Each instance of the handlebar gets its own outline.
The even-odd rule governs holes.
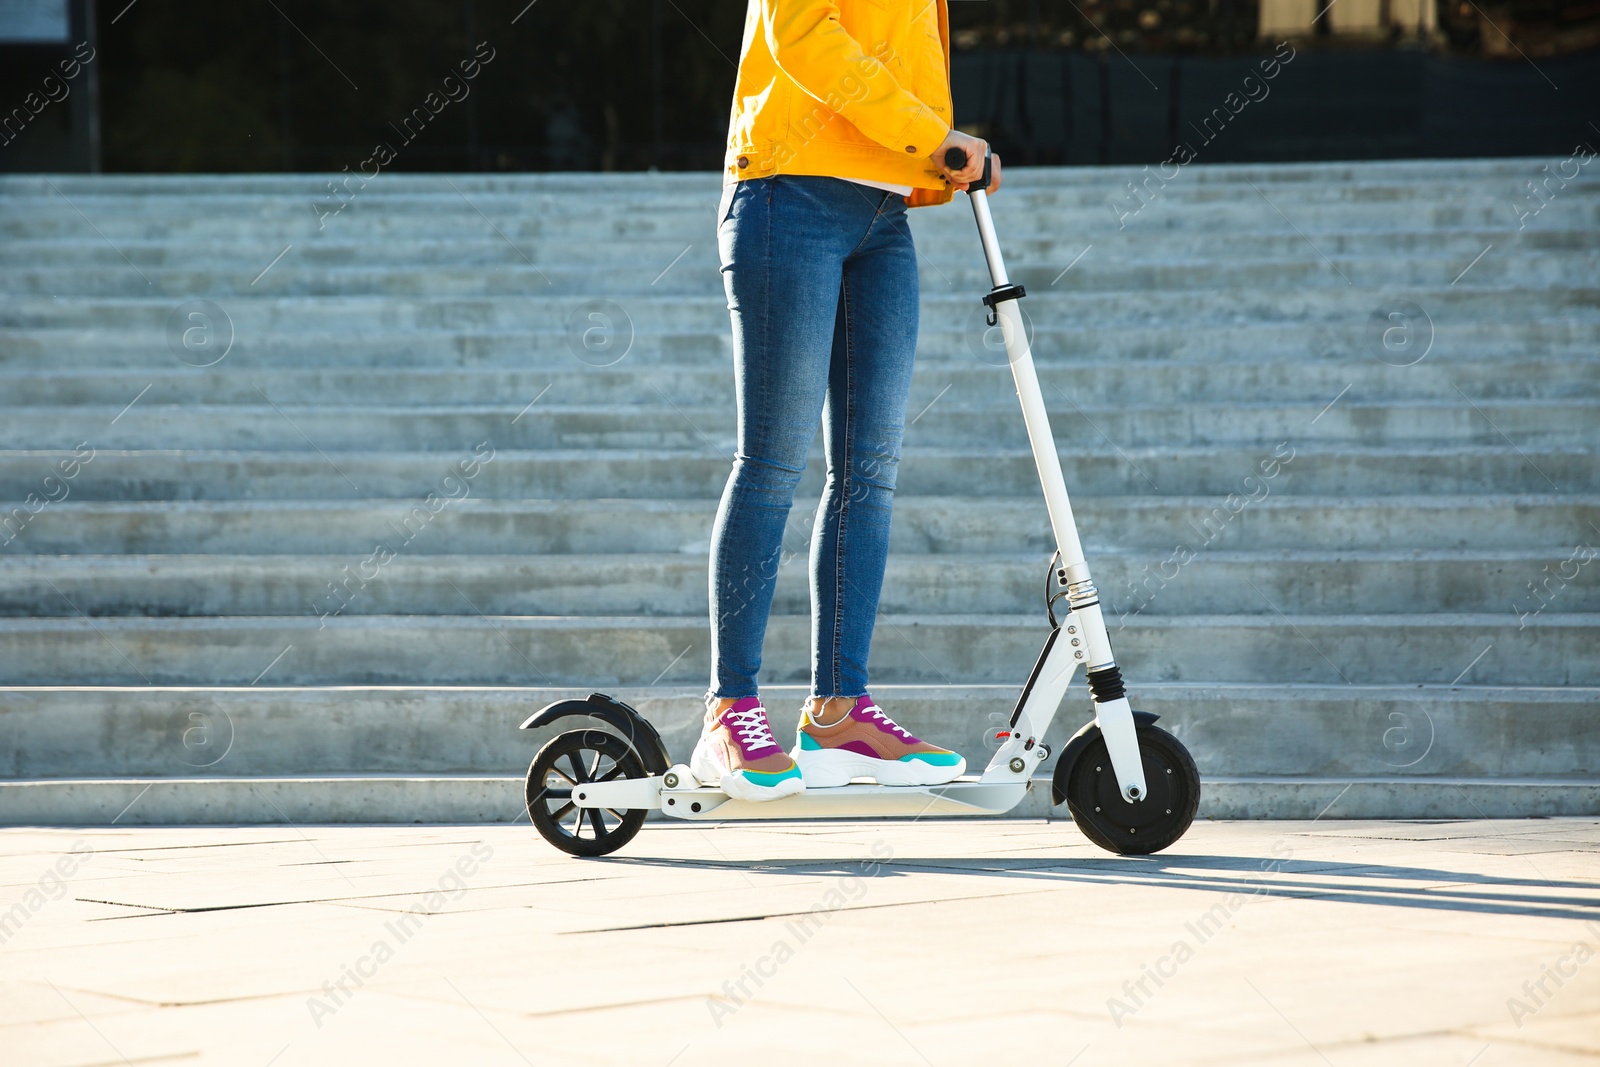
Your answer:
[[[953,146],[946,151],[944,159],[945,166],[952,171],[961,169],[967,165],[969,158],[967,152],[962,148]],[[969,184],[969,191],[987,191],[991,183],[992,177],[991,173],[992,161],[990,153],[986,150],[984,155],[982,175],[980,181]]]

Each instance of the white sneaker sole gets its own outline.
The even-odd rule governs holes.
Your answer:
[[[840,749],[805,749],[797,746],[790,754],[799,766],[808,787],[827,788],[847,785],[853,778],[872,778],[881,785],[906,786],[921,786],[946,784],[964,773],[966,765],[963,757],[953,766],[937,766],[921,760],[897,761],[883,760]]]
[[[749,780],[743,772],[728,772],[714,757],[701,740],[696,746],[689,762],[690,771],[701,784],[717,786],[734,799],[750,802],[766,802],[802,792],[807,784],[803,776],[785,779],[774,786],[760,786]]]

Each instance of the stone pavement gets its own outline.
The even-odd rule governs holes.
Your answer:
[[[1126,860],[1098,851],[1062,821],[1022,820],[652,826],[610,860],[576,861],[549,848],[526,826],[15,829],[0,832],[0,1062],[9,1065],[167,1064],[625,1064],[663,1067],[705,1062],[888,1064],[1029,1063],[1086,1067],[1137,1062],[1275,1065],[1507,1065],[1596,1063],[1600,1046],[1600,819],[1471,822],[1201,822],[1166,855]]]

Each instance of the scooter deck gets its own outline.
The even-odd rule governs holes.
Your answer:
[[[573,787],[572,800],[579,807],[660,809],[667,816],[691,821],[987,815],[1003,814],[1020,804],[1032,783],[1026,779],[1004,782],[983,782],[975,777],[964,777],[947,784],[928,786],[888,786],[866,783],[826,788],[808,788],[803,792],[771,801],[755,802],[734,799],[720,789],[709,787],[662,789],[660,777]]]

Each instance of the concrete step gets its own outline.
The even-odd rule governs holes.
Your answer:
[[[1351,162],[1200,164],[1184,168],[1184,186],[1229,187],[1247,180],[1283,188],[1332,186],[1336,191],[1352,185],[1364,188],[1384,186],[1409,187],[1420,179],[1437,179],[1443,171],[1462,184],[1533,176],[1550,161],[1543,157],[1497,157],[1453,160],[1382,160]],[[229,196],[317,195],[342,174],[309,172],[296,174],[120,174],[89,177],[69,174],[50,176],[20,174],[0,176],[0,190],[11,195],[55,195],[51,185],[65,193],[189,197],[203,191]],[[715,173],[661,172],[642,179],[638,174],[622,172],[545,172],[537,173],[479,173],[448,176],[463,192],[565,192],[624,188],[642,195],[670,195],[721,181]],[[1106,179],[1123,180],[1143,175],[1150,167],[1130,166],[1012,167],[1006,174],[1007,187],[1099,187]],[[445,191],[451,188],[439,175],[420,173],[386,173],[371,186],[400,191]]]
[[[683,252],[673,268],[718,266],[713,236],[688,245],[673,239],[645,236],[624,242],[542,239],[513,247],[495,233],[463,233],[447,239],[424,240],[398,234],[380,241],[358,241],[343,233],[328,233],[315,242],[297,244],[275,267],[315,268],[372,267],[377,252],[384,267],[526,267],[529,260],[543,264],[638,267],[641,263],[671,263]],[[41,269],[93,267],[207,269],[238,272],[245,263],[269,264],[285,247],[275,236],[256,232],[240,242],[224,246],[205,239],[183,243],[167,239],[135,238],[111,247],[97,236],[16,238],[0,247],[0,264]],[[1559,261],[1600,249],[1600,234],[1590,230],[1514,229],[1514,225],[1450,230],[1390,228],[1323,233],[1316,246],[1329,257],[1416,257],[1456,262],[1458,272],[1488,247],[1512,257],[1546,256]],[[1253,234],[1248,242],[1218,242],[1212,235],[1127,228],[1114,239],[1097,243],[1073,270],[1093,264],[1168,264],[1178,261],[1229,263],[1304,259],[1308,249],[1304,238],[1294,232]],[[1085,251],[1086,242],[1075,232],[1046,216],[1020,234],[1005,237],[1006,262],[1033,265],[1070,263]],[[943,267],[967,258],[945,244],[952,237],[966,237],[970,222],[963,217],[961,226],[917,222],[917,233],[936,235],[937,247],[923,249]],[[1486,255],[1472,270],[1498,260],[1498,255]],[[123,201],[117,207],[138,210],[139,201]]]
[[[186,553],[331,555],[364,559],[380,537],[408,537],[404,554],[670,553],[707,554],[716,499],[463,499],[433,515],[426,528],[405,526],[410,500],[83,501],[71,498],[44,508],[0,548],[5,555],[181,555]],[[1143,550],[1165,558],[1179,542],[1235,551],[1428,549],[1521,550],[1575,545],[1600,533],[1600,495],[1333,496],[1271,494],[1259,499],[1169,496],[1074,496],[1075,517],[1092,562],[1110,553]],[[982,498],[898,494],[890,547],[896,553],[1047,553],[1053,551],[1043,500],[1038,495]],[[797,496],[784,543],[801,552],[809,537],[817,500]]]
[[[556,727],[509,739],[505,732],[536,707],[583,691],[492,689],[13,689],[0,694],[6,720],[25,740],[4,778],[258,776],[294,774],[516,774]],[[1596,750],[1595,690],[1384,688],[1350,688],[1152,685],[1136,692],[1138,706],[1158,713],[1192,750],[1204,775],[1373,775],[1585,777]],[[1003,724],[1017,693],[1014,686],[880,686],[877,698],[915,732],[959,749],[980,766],[994,746],[992,722]],[[653,719],[675,759],[685,759],[699,729],[698,693],[641,690],[616,693]],[[1046,738],[1056,750],[1087,714],[1087,694],[1074,687]],[[771,687],[766,697],[782,732],[805,691],[799,687]]]
[[[1259,201],[1251,186],[1267,189],[1274,203],[1304,205],[1415,206],[1520,195],[1530,179],[1549,176],[1547,157],[1472,170],[1486,161],[1450,160],[1449,184],[1440,184],[1442,161],[1421,161],[1414,168],[1379,172],[1377,163],[1324,164],[1329,170],[1291,175],[1284,163],[1246,168],[1209,164],[1185,168],[1180,179],[1161,183],[1154,167],[1008,167],[1004,192],[994,197],[996,204],[1046,205],[1055,209],[1102,206],[1107,197],[1128,197],[1128,183],[1150,181],[1144,199],[1167,200],[1198,208],[1234,205],[1243,193]],[[721,176],[714,172],[653,174],[645,185],[637,174],[386,175],[364,184],[351,177],[345,211],[324,221],[324,229],[368,214],[378,202],[400,214],[476,214],[474,207],[557,219],[581,216],[604,220],[652,217],[686,201],[721,193]],[[58,211],[74,203],[85,210],[126,201],[138,204],[146,216],[161,217],[202,211],[233,218],[307,212],[310,201],[331,202],[329,183],[342,184],[347,175],[166,176],[142,185],[114,175],[79,184],[69,174],[42,179],[9,178],[3,190],[8,216],[19,219],[35,218],[47,204]],[[1590,183],[1572,180],[1545,193],[1558,199],[1594,196]],[[613,201],[574,198],[572,193],[626,192]],[[915,211],[912,216],[939,216],[939,209]],[[602,215],[595,207],[600,202],[611,210]]]
[[[1431,182],[1418,182],[1419,172],[1382,175],[1349,171],[1342,182],[1334,172],[1284,181],[1266,169],[1228,172],[1225,164],[1186,168],[1185,177],[1156,188],[1154,167],[1007,167],[1004,192],[992,198],[997,204],[1046,205],[1056,209],[1102,206],[1108,195],[1129,197],[1127,181],[1149,177],[1153,184],[1143,192],[1145,200],[1164,199],[1197,207],[1229,206],[1237,201],[1255,185],[1277,194],[1272,202],[1299,205],[1393,207],[1488,199],[1526,191],[1525,181],[1551,165],[1547,157],[1497,171],[1455,172],[1446,186],[1438,183],[1441,161],[1432,162]],[[638,174],[584,175],[526,174],[489,179],[481,175],[389,175],[346,190],[346,210],[324,220],[324,229],[370,214],[377,203],[399,214],[476,214],[474,207],[556,220],[582,216],[605,221],[655,217],[704,195],[718,196],[723,188],[717,172],[679,172],[668,182],[666,174],[651,176],[646,186]],[[139,204],[147,217],[160,217],[202,212],[233,218],[307,212],[309,201],[334,203],[328,188],[348,175],[260,176],[273,183],[230,187],[207,179],[139,187],[110,180],[75,186],[63,183],[71,176],[55,175],[46,183],[9,185],[4,193],[10,216],[21,219],[37,216],[47,204],[58,211],[74,204],[85,209],[127,201]],[[1569,180],[1564,187],[1545,191],[1557,199],[1593,196],[1591,183]],[[570,194],[609,191],[628,193],[611,204],[596,196],[577,198]],[[911,213],[938,217],[938,208]]]
[[[1443,278],[1437,285],[1408,287],[1399,293],[1388,285],[1324,285],[1275,290],[1253,287],[1186,291],[1073,292],[1059,288],[1029,293],[1027,315],[1033,322],[1092,322],[1103,326],[1230,324],[1240,322],[1296,322],[1305,332],[1326,325],[1362,324],[1370,338],[1372,310],[1404,300],[1418,304],[1434,322],[1515,322],[1570,317],[1587,326],[1600,322],[1600,287],[1588,284],[1480,287],[1464,283],[1451,288]],[[544,295],[532,290],[500,297],[432,297],[423,296],[229,297],[224,308],[236,335],[312,331],[368,332],[521,330],[555,334],[582,303],[567,295]],[[0,309],[0,327],[140,330],[152,341],[165,343],[167,323],[175,305],[172,296],[54,298],[27,294],[9,298]],[[725,297],[710,290],[703,294],[616,293],[623,321],[616,330],[722,333],[729,327]],[[932,329],[981,331],[982,308],[974,299],[989,288],[985,280],[939,292],[930,287],[922,298],[923,321]]]
[[[85,426],[93,426],[95,447],[110,450],[329,450],[462,451],[490,438],[498,449],[691,449],[709,444],[731,454],[736,438],[731,405],[685,406],[655,396],[584,405],[546,394],[536,409],[525,404],[396,406],[321,404],[305,406],[275,401],[262,392],[254,405],[167,404],[0,407],[0,450],[70,449],[85,439]],[[1481,446],[1504,443],[1586,446],[1600,440],[1600,399],[1448,399],[1396,402],[1333,398],[1296,403],[1221,402],[1096,405],[1056,387],[1046,395],[1054,437],[1061,448],[1093,447],[1112,440],[1122,447],[1156,447],[1178,440],[1190,446],[1236,443],[1275,443],[1291,438],[1305,446],[1403,447],[1409,443],[1446,441]],[[905,432],[905,448],[1026,447],[1029,439],[1013,397],[986,399],[980,408],[969,395],[925,406]]]
[[[98,451],[78,465],[66,491],[76,500],[332,500],[352,498],[409,498],[419,506],[431,492],[443,512],[453,496],[494,499],[624,497],[663,499],[716,499],[726,483],[731,457],[706,444],[697,450],[555,450],[538,453],[495,450],[467,485],[460,481],[457,465],[472,460],[472,452],[395,453],[341,452]],[[1453,445],[1378,448],[1281,445],[1105,449],[1075,447],[1060,454],[1068,487],[1087,496],[1174,494],[1185,495],[1390,495],[1543,492],[1589,494],[1600,492],[1600,471],[1593,448]],[[1038,476],[1031,454],[1020,450],[920,448],[905,456],[899,469],[897,495],[1025,496],[1037,492]],[[61,499],[62,489],[43,483],[74,456],[72,451],[0,451],[0,500]],[[819,499],[823,480],[820,459],[812,458],[796,499]],[[87,442],[104,426],[87,422],[82,432]],[[1274,475],[1263,488],[1262,474]]]
[[[651,236],[712,240],[720,189],[714,178],[661,196],[628,188],[613,198],[584,203],[575,195],[520,189],[464,196],[442,183],[425,192],[403,193],[376,183],[342,203],[325,187],[300,195],[225,195],[199,190],[189,198],[59,193],[5,199],[0,232],[9,238],[87,238],[98,230],[112,240],[167,235],[183,241],[207,236],[258,243],[264,231],[288,241],[316,241],[325,236],[345,241],[385,237],[447,238],[452,231],[482,240],[500,233],[512,240],[579,234],[616,238]],[[1524,184],[1538,173],[1535,168],[1520,180],[1440,185],[1437,174],[1421,188],[1400,184],[1368,184],[1340,190],[1332,182],[1257,190],[1242,182],[1203,188],[1177,181],[1141,194],[1124,181],[1108,180],[1080,188],[1011,186],[992,201],[999,232],[1030,232],[1041,225],[1089,236],[1112,235],[1142,226],[1183,232],[1286,233],[1387,227],[1406,230],[1482,228],[1517,231],[1519,219],[1539,229],[1590,228],[1600,216],[1600,196],[1590,183],[1571,183],[1548,198],[1542,212]],[[971,215],[960,203],[910,213],[914,230],[942,228],[971,235]]]
[[[314,778],[88,779],[0,782],[0,825],[43,826],[238,825],[379,824],[492,824],[523,820],[523,776],[410,776],[352,775]],[[1201,819],[1316,819],[1329,814],[1342,819],[1464,819],[1584,816],[1600,812],[1600,786],[1591,779],[1536,779],[1389,777],[1341,779],[1287,776],[1279,777],[1221,777],[1204,780],[1199,809]],[[1010,817],[1069,819],[1065,807],[1051,808],[1049,782],[1039,778]]]
[[[0,688],[0,736],[7,737],[0,779],[250,777],[345,775],[511,775],[524,772],[536,749],[557,732],[586,726],[587,720],[523,734],[515,729],[524,718],[551,701],[587,696],[584,688],[440,687],[110,687]],[[1156,713],[1192,752],[1204,776],[1238,776],[1591,778],[1600,747],[1600,691],[1595,688],[1134,684],[1134,706]],[[1018,684],[874,686],[874,697],[912,732],[963,752],[976,773],[986,763],[1018,697]],[[643,713],[659,730],[673,760],[686,761],[701,727],[701,688],[663,686],[609,691]],[[1090,715],[1087,691],[1075,683],[1044,739],[1055,751]],[[781,741],[787,745],[806,687],[770,685],[763,693]],[[1055,767],[1054,755],[1042,765],[1045,776]]]
[[[1210,209],[1238,204],[1243,193],[1270,213],[1252,185],[1274,194],[1271,203],[1319,206],[1411,207],[1518,195],[1552,163],[1545,157],[1498,169],[1450,172],[1448,184],[1440,182],[1442,160],[1405,172],[1376,173],[1352,168],[1341,177],[1334,171],[1285,179],[1274,171],[1281,163],[1243,171],[1216,164],[1185,168],[1182,178],[1157,187],[1154,167],[1009,167],[1003,192],[993,198],[997,205],[1045,205],[1055,209],[1102,206],[1108,197],[1129,198],[1128,181],[1152,180],[1143,197]],[[385,175],[358,188],[358,179],[347,189],[345,210],[324,220],[323,230],[375,213],[374,204],[393,209],[393,214],[462,214],[520,214],[557,221],[583,216],[605,223],[655,217],[674,206],[722,191],[722,177],[714,172],[651,175],[647,186],[638,174],[586,175]],[[137,186],[110,180],[73,185],[66,174],[33,184],[14,182],[5,189],[9,215],[20,220],[38,216],[47,205],[57,212],[75,205],[86,210],[126,201],[138,203],[149,217],[205,212],[226,218],[273,217],[286,213],[303,214],[315,225],[309,202],[337,205],[330,193],[330,182],[341,182],[347,175],[259,175],[257,183],[231,186],[177,174],[168,184]],[[1571,181],[1545,192],[1556,201],[1594,196],[1591,182]],[[958,197],[952,208],[912,211],[913,217],[952,213],[965,206]],[[609,190],[628,194],[608,200],[593,194]]]
[[[336,268],[307,265],[287,259],[263,275],[255,262],[216,268],[144,266],[132,271],[126,263],[47,268],[12,266],[0,274],[0,292],[12,295],[183,296],[202,292],[212,299],[363,295],[421,297],[624,293],[715,293],[721,289],[714,247],[702,242],[701,252],[674,263],[672,255],[608,265],[577,265],[557,246],[519,263],[400,266],[385,263]],[[1345,285],[1423,287],[1446,284],[1464,269],[1467,257],[1357,256],[1324,251],[1326,258],[1172,259],[1159,263],[1120,264],[1084,258],[1058,285],[1072,293],[1156,290],[1174,292]],[[1473,286],[1504,284],[1531,291],[1540,286],[1572,286],[1600,282],[1600,253],[1592,250],[1559,256],[1538,252],[1487,257],[1473,268]],[[944,250],[924,263],[948,286],[983,292],[989,279],[982,265],[953,258]],[[1007,258],[1012,279],[1032,290],[1045,290],[1062,271],[1066,256]]]
[[[319,616],[323,614],[453,616],[461,615],[702,617],[708,610],[707,561],[703,555],[405,555],[403,539],[392,533],[383,541],[399,554],[385,562],[373,548],[358,556],[222,555],[0,557],[0,618],[80,612],[95,617]],[[1537,612],[1600,612],[1600,584],[1578,578],[1589,563],[1581,548],[1429,550],[1220,550],[1194,535],[1176,547],[1133,553],[1097,552],[1092,566],[1102,602],[1119,627],[1134,617],[1256,613],[1269,608],[1305,615],[1411,613],[1421,606],[1444,612],[1505,612],[1510,623]],[[1028,556],[894,554],[890,557],[879,609],[895,615],[1022,614],[1039,607],[1049,559],[1042,553]],[[810,608],[806,548],[802,541],[779,567],[774,612],[803,616]]]
[[[1416,352],[1385,351],[1368,310],[1352,318],[1319,322],[1220,322],[1115,324],[1073,327],[1065,316],[1034,314],[1025,307],[1035,359],[1040,367],[1124,364],[1129,361],[1176,362],[1200,368],[1209,364],[1374,368],[1386,373],[1440,365],[1443,357],[1488,363],[1570,359],[1582,367],[1600,348],[1600,321],[1571,315],[1542,321],[1443,319],[1418,325]],[[675,371],[715,371],[727,381],[733,355],[726,321],[706,322],[700,330],[663,331],[625,314],[617,318],[619,355],[594,356],[553,317],[531,331],[508,332],[472,327],[353,331],[331,321],[318,327],[250,332],[233,329],[234,344],[220,363],[203,368],[218,379],[242,370],[432,370],[491,368],[531,372],[619,373],[662,365]],[[185,351],[180,361],[162,329],[90,329],[63,317],[64,326],[35,328],[0,326],[0,367],[33,372],[58,371],[65,361],[87,373],[102,368],[137,368],[153,372],[193,372],[200,358]],[[984,325],[982,305],[969,299],[965,320],[948,327],[925,319],[918,333],[918,360],[999,369],[1001,378],[1008,377],[1001,341]]]
[[[696,684],[709,676],[707,622],[698,618],[466,616],[344,616],[306,617],[213,617],[197,619],[69,618],[0,619],[0,685],[244,685],[263,680],[294,685],[361,684],[629,685]],[[1545,612],[1519,621],[1509,610],[1490,614],[1284,615],[1263,598],[1259,614],[1171,616],[1144,614],[1112,622],[1118,660],[1132,677],[1148,681],[1391,684],[1600,685],[1600,663],[1592,654],[1600,635],[1600,614]],[[1027,676],[1048,629],[1040,611],[1023,615],[879,616],[872,651],[872,677],[891,684],[1004,682]],[[768,684],[804,682],[809,675],[809,617],[774,615],[767,632],[763,676]]]
[[[276,248],[253,257],[260,272],[289,244],[298,248],[328,239],[343,244],[377,244],[391,240],[500,242],[514,246],[514,261],[548,267],[527,250],[589,239],[713,245],[720,192],[714,188],[627,213],[610,207],[588,212],[546,207],[518,196],[480,205],[482,215],[458,200],[455,206],[436,198],[373,197],[319,223],[310,200],[282,203],[245,218],[221,198],[198,198],[182,206],[158,205],[153,209],[119,197],[74,206],[58,200],[19,205],[0,217],[0,236],[7,240],[88,241],[102,235],[113,243],[168,240],[178,245],[211,243],[252,249],[275,240]],[[1489,232],[1512,237],[1520,232],[1591,230],[1600,222],[1600,196],[1570,187],[1534,215],[1538,203],[1509,185],[1497,193],[1441,194],[1437,200],[1352,203],[1266,201],[1246,187],[1203,204],[1166,194],[1144,203],[1111,186],[1063,205],[1058,197],[1001,195],[991,202],[1001,240],[1046,238],[1066,242],[1115,241],[1126,233],[1168,233],[1247,242],[1261,235],[1290,245],[1297,236],[1313,259],[1323,237],[1369,230],[1408,232]],[[923,247],[962,247],[975,241],[970,211],[961,205],[910,214],[913,239]],[[655,260],[651,275],[669,266],[675,251]],[[1456,269],[1461,270],[1476,253],[1468,253]]]
[[[542,406],[651,402],[693,406],[729,406],[734,400],[732,367],[702,359],[698,365],[589,367],[556,365],[544,370],[474,367],[388,367],[381,376],[360,368],[241,368],[230,359],[211,369],[0,370],[0,395],[18,407],[108,406],[119,412],[137,396],[139,408],[167,405],[261,405],[263,394],[281,406],[416,407],[502,405],[510,398],[539,397]],[[1042,387],[1058,406],[1063,396],[1082,406],[1170,403],[1266,403],[1335,397],[1357,403],[1421,400],[1586,398],[1600,396],[1600,350],[1585,350],[1558,357],[1428,360],[1404,368],[1383,363],[1301,359],[1286,355],[1275,362],[1148,360],[1131,375],[1125,361],[1036,361]],[[913,418],[934,403],[942,408],[1015,407],[1015,387],[1008,366],[918,355],[908,407]]]

